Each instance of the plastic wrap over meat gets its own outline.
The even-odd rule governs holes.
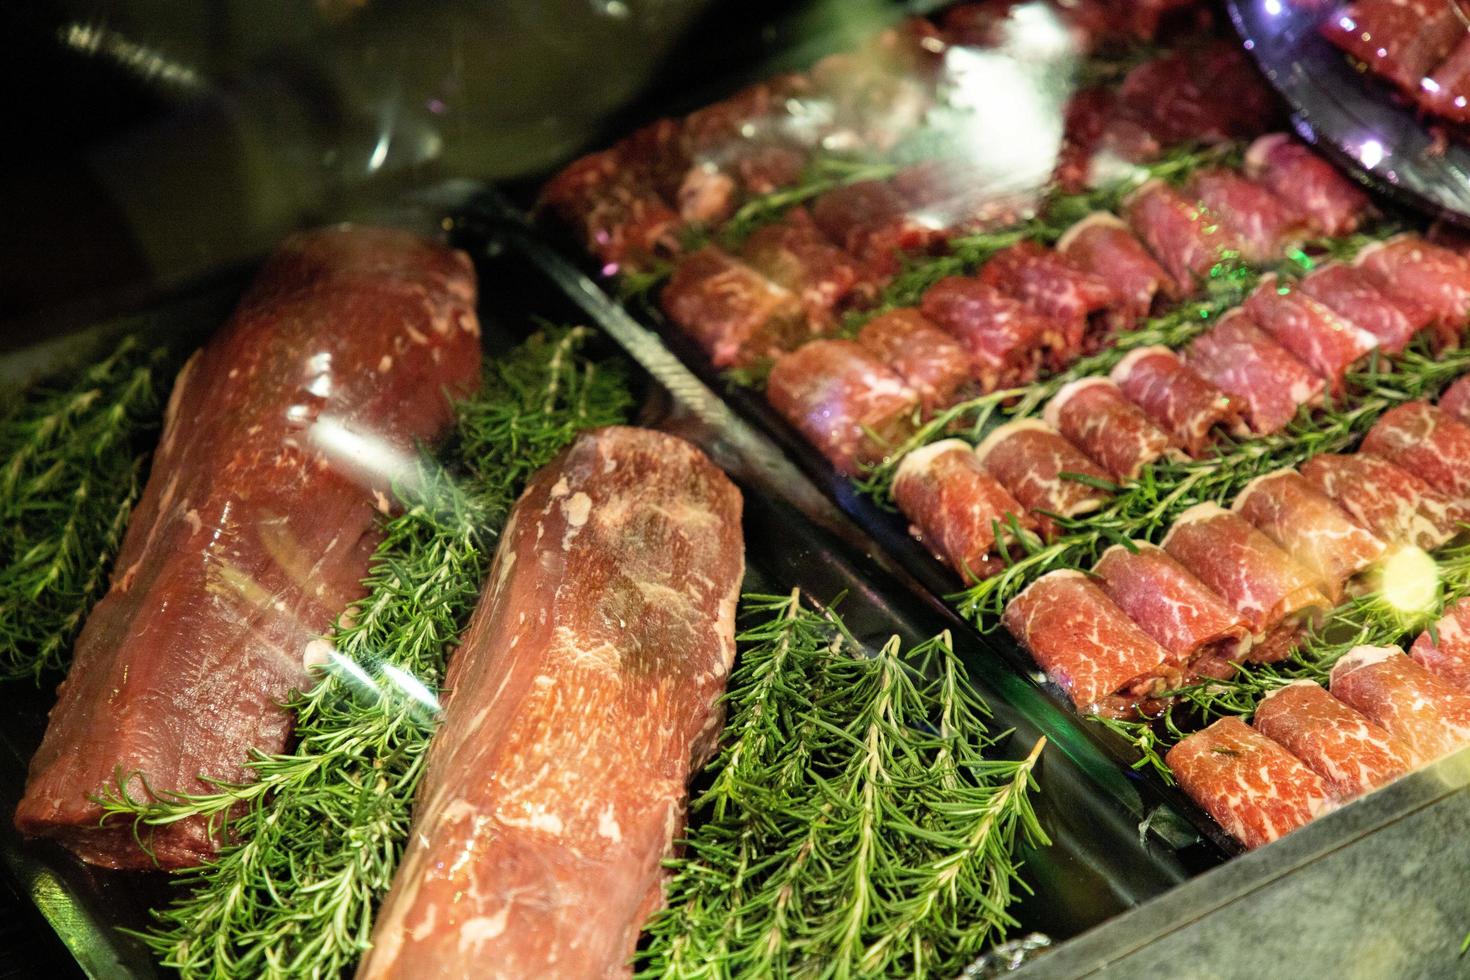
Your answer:
[[[100,827],[101,809],[93,800],[124,776],[131,795],[204,792],[204,779],[243,782],[253,777],[244,764],[252,749],[279,753],[286,745],[292,721],[280,705],[291,689],[311,685],[308,665],[325,656],[330,625],[361,592],[381,510],[387,510],[393,482],[412,476],[416,442],[436,438],[454,418],[445,392],[466,392],[478,382],[480,363],[474,275],[467,257],[403,232],[343,226],[292,237],[273,255],[227,325],[189,360],[175,384],[148,483],[129,525],[109,589],[83,629],[15,820],[23,833],[56,837],[87,861],[114,867],[152,867],[130,824]],[[193,819],[156,828],[147,842],[161,867],[196,865],[218,847],[202,821]]]
[[[1452,603],[1434,624],[1417,638],[1410,649],[1411,658],[1430,673],[1463,692],[1470,693],[1470,596]]]
[[[1144,466],[1164,456],[1169,450],[1169,437],[1152,423],[1142,410],[1127,399],[1113,382],[1105,378],[1089,377],[1064,385],[1047,403],[1044,409],[1044,420],[1118,480],[1130,480],[1136,478]]]
[[[1251,722],[1255,728],[1287,749],[1323,779],[1334,798],[1345,801],[1392,781],[1413,766],[1408,750],[1388,732],[1310,680],[1300,680],[1273,691],[1262,699]]]
[[[1235,717],[1226,717],[1183,739],[1167,753],[1166,761],[1184,790],[1226,830],[1248,848],[1256,848],[1296,830],[1332,807],[1327,785],[1283,747]]]
[[[1246,174],[1266,186],[1305,215],[1313,231],[1321,235],[1337,236],[1349,234],[1355,230],[1371,206],[1367,194],[1325,160],[1284,133],[1272,133],[1255,140],[1245,153]]]
[[[1470,695],[1437,677],[1395,647],[1356,646],[1332,667],[1330,692],[1374,721],[1399,739],[1413,755],[1416,764],[1427,764],[1470,743]]]
[[[676,438],[645,430],[614,427],[583,434],[555,461],[536,475],[511,515],[479,605],[449,668],[444,722],[431,744],[407,852],[376,924],[373,947],[358,969],[361,978],[605,976],[625,975],[643,922],[661,902],[662,865],[681,826],[689,778],[714,750],[722,718],[719,702],[735,654],[734,613],[744,567],[740,492],[698,450]]]

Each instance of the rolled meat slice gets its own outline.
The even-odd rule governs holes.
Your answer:
[[[1458,379],[1443,392],[1437,401],[1438,408],[1459,422],[1470,425],[1470,373]]]
[[[1014,225],[1034,214],[1039,192],[1038,188],[1007,186],[1005,176],[998,181],[995,170],[966,156],[928,160],[902,168],[893,176],[892,185],[914,215],[923,223],[942,230],[945,237]]]
[[[1014,530],[1036,531],[1036,521],[1002,485],[985,472],[972,448],[960,439],[942,440],[906,454],[896,473],[893,492],[896,504],[910,523],[910,532],[939,558],[969,582],[984,580],[1005,566],[1006,552],[1014,542]]]
[[[802,305],[794,293],[770,281],[760,273],[711,244],[679,260],[659,299],[667,316],[702,348],[716,367],[746,366],[795,346],[811,332]]]
[[[1107,548],[1092,569],[1109,597],[1140,627],[1170,652],[1170,663],[1184,667],[1186,676],[1230,677],[1234,672],[1234,665],[1244,660],[1252,642],[1250,624],[1181,564],[1157,546],[1136,540],[1130,547],[1120,544]]]
[[[431,742],[404,858],[375,925],[372,948],[359,966],[358,978],[462,977],[490,971],[505,977],[611,976],[625,973],[644,921],[661,904],[662,866],[682,822],[689,779],[715,750],[722,719],[720,700],[735,653],[734,618],[744,564],[739,490],[695,448],[677,438],[645,430],[614,427],[581,434],[561,456],[537,474],[513,510],[478,607],[448,669],[443,723]]]
[[[1278,432],[1295,419],[1303,406],[1319,403],[1326,382],[1253,323],[1248,315],[1238,308],[1228,312],[1209,330],[1195,339],[1186,350],[1185,362],[1201,376],[1244,404],[1251,429],[1261,435]]]
[[[1373,426],[1361,445],[1360,451],[1375,454],[1416,475],[1457,504],[1470,504],[1470,426],[1455,420],[1437,407],[1420,400],[1397,406],[1385,413]]]
[[[602,263],[602,275],[611,276],[646,266],[652,257],[676,254],[682,222],[679,216],[617,148],[581,157],[552,178],[541,190],[541,203],[569,227],[584,247]]]
[[[898,272],[903,255],[924,253],[943,240],[943,234],[911,214],[908,204],[890,184],[880,181],[863,181],[836,188],[820,195],[812,202],[811,215],[815,223],[827,237],[857,259],[875,276],[882,278]]]
[[[1153,179],[1132,193],[1125,203],[1125,218],[1133,231],[1176,282],[1180,283],[1188,294],[1194,292],[1201,281],[1207,280],[1222,261],[1241,256],[1242,244],[1235,236],[1204,215],[1198,207],[1162,181]]]
[[[1166,762],[1186,793],[1246,848],[1256,848],[1291,833],[1332,808],[1327,785],[1283,747],[1231,715],[1182,740],[1166,754]]]
[[[1116,481],[1135,480],[1144,466],[1164,456],[1169,450],[1169,437],[1152,423],[1142,410],[1127,399],[1111,380],[1100,377],[1086,377],[1063,386],[1046,404],[1043,414],[1046,423],[1109,472]]]
[[[1392,299],[1377,287],[1365,271],[1358,267],[1337,263],[1327,263],[1303,278],[1299,285],[1301,292],[1326,306],[1346,322],[1365,330],[1376,338],[1382,351],[1388,354],[1396,354],[1402,351],[1419,332],[1429,327],[1435,320],[1434,312],[1421,304],[1403,299]]]
[[[1429,672],[1462,692],[1470,693],[1470,597],[1464,597],[1451,604],[1434,624],[1417,638],[1409,650],[1411,658]]]
[[[1288,285],[1272,273],[1265,275],[1243,304],[1243,308],[1253,321],[1302,362],[1327,381],[1334,392],[1342,389],[1347,371],[1366,358],[1379,344],[1372,334],[1345,321],[1326,306],[1293,285]]]
[[[1250,262],[1260,264],[1280,259],[1288,250],[1308,237],[1310,229],[1305,218],[1287,203],[1264,186],[1228,169],[1206,168],[1196,172],[1190,179],[1187,193],[1192,193],[1206,214],[1218,220],[1240,243],[1243,257]]]
[[[1274,662],[1286,658],[1303,631],[1319,622],[1331,605],[1315,584],[1314,578],[1275,543],[1239,515],[1209,502],[1189,508],[1177,518],[1162,542],[1162,548],[1246,619],[1254,639],[1249,658],[1254,663]]]
[[[766,397],[771,406],[799,431],[844,475],[857,475],[865,464],[879,462],[911,433],[920,398],[902,379],[855,342],[846,340],[815,340],[778,359],[767,380]]]
[[[1063,366],[1080,354],[1096,350],[1109,334],[1112,323],[1109,315],[1123,300],[1107,281],[1074,265],[1061,255],[1035,242],[1025,241],[1000,250],[982,266],[979,275],[981,281],[1003,293],[1014,297],[1058,327],[1062,331],[1063,345],[1051,352],[1054,366]]]
[[[1318,454],[1301,465],[1300,472],[1313,486],[1330,498],[1360,526],[1390,545],[1406,545],[1433,551],[1457,534],[1459,521],[1470,516],[1465,507],[1457,505],[1415,475],[1370,452],[1361,451],[1353,454]]]
[[[250,752],[279,753],[286,747],[293,720],[281,706],[291,690],[311,687],[310,664],[338,616],[359,597],[376,541],[379,515],[417,442],[437,439],[453,422],[449,394],[465,394],[478,384],[480,358],[474,275],[468,257],[403,232],[344,225],[291,237],[272,256],[226,326],[188,361],[175,383],[148,483],[129,523],[109,588],[86,621],[14,819],[23,834],[55,838],[88,862],[117,868],[190,867],[214,855],[220,841],[199,818],[135,832],[131,821],[103,825],[98,803],[121,776],[134,799],[213,792],[210,781],[251,782]]]
[[[1149,59],[1131,69],[1118,88],[1123,105],[1166,147],[1194,141],[1219,142],[1255,136],[1276,114],[1276,101],[1239,45],[1220,40],[1183,46]]]
[[[1431,76],[1422,80],[1415,96],[1417,102],[1425,110],[1461,123],[1470,122],[1470,34],[1462,34],[1458,42],[1444,61],[1437,66]]]
[[[1374,73],[1390,81],[1410,95],[1419,93],[1423,81],[1448,54],[1465,33],[1465,25],[1451,0],[1357,0],[1321,22],[1320,31],[1332,43],[1366,65]]]
[[[1382,291],[1397,302],[1414,303],[1431,310],[1436,318],[1437,334],[1443,346],[1458,346],[1470,316],[1470,260],[1449,249],[1431,243],[1412,233],[1407,233],[1364,247],[1353,261]]]
[[[1428,764],[1470,743],[1470,695],[1432,674],[1396,647],[1355,646],[1331,668],[1330,693],[1396,736],[1412,754],[1415,764]]]
[[[1079,712],[1118,716],[1132,713],[1135,701],[1152,693],[1157,684],[1156,671],[1167,660],[1168,652],[1133,623],[1088,576],[1075,570],[1060,570],[1044,574],[1008,603],[1002,618],[1006,629],[1028,650],[1046,675],[1064,691]]]
[[[1204,379],[1165,346],[1150,346],[1131,351],[1112,370],[1110,377],[1126,397],[1135,404],[1185,452],[1196,458],[1203,453],[1217,430],[1233,435],[1248,434],[1242,418],[1244,404]]]
[[[1013,298],[971,277],[952,276],[940,280],[925,292],[920,303],[920,312],[956,339],[969,354],[972,374],[985,392],[1026,383],[1035,378],[1049,350],[1061,350],[1065,342],[1061,329]]]
[[[825,238],[804,209],[798,207],[789,212],[780,220],[758,229],[749,236],[741,250],[743,260],[772,282],[798,296],[815,331],[823,331],[835,324],[836,314],[855,302],[872,298],[875,291],[859,263]]]
[[[1117,329],[1125,329],[1148,317],[1158,301],[1176,298],[1182,293],[1180,287],[1137,239],[1122,220],[1107,212],[1094,212],[1068,229],[1057,243],[1057,251],[1078,267],[1102,279],[1111,285],[1117,297],[1114,309]]]
[[[1110,476],[1064,438],[1039,419],[1022,419],[997,427],[974,450],[984,469],[1012,494],[1036,519],[1043,536],[1050,539],[1059,533],[1054,517],[1076,517],[1099,509],[1112,494],[1091,483],[1069,478],[1074,475],[1093,481],[1110,482]]]
[[[926,414],[932,414],[960,400],[971,385],[970,360],[964,348],[956,341],[915,309],[900,308],[874,318],[864,325],[857,337],[857,342],[876,358],[894,371],[915,391]]]
[[[1384,543],[1356,524],[1325,495],[1294,469],[1286,468],[1252,479],[1236,496],[1231,508],[1268,536],[1314,577],[1319,587],[1334,604],[1341,601],[1346,583],[1381,558],[1386,550]]]
[[[1261,733],[1283,746],[1321,778],[1334,798],[1344,802],[1392,781],[1413,767],[1409,750],[1388,732],[1310,680],[1298,680],[1266,695],[1257,707],[1252,724]]]
[[[1245,172],[1250,178],[1263,184],[1306,216],[1313,229],[1321,235],[1340,236],[1354,232],[1371,206],[1366,193],[1329,163],[1285,133],[1272,133],[1256,139],[1245,153]]]

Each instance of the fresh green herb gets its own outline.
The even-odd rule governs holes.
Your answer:
[[[156,924],[141,936],[165,964],[186,977],[257,976],[341,976],[367,948],[375,905],[389,886],[401,853],[435,715],[414,692],[416,685],[436,690],[446,656],[473,606],[499,531],[524,480],[584,429],[625,420],[632,402],[620,364],[590,360],[583,351],[590,331],[576,328],[540,334],[488,368],[483,391],[460,406],[457,433],[443,457],[463,461],[463,474],[424,459],[405,512],[388,520],[365,583],[369,593],[337,624],[325,679],[287,704],[297,718],[295,749],[280,755],[257,754],[250,764],[258,781],[204,795],[133,799],[121,774],[116,793],[102,801],[111,820],[131,820],[145,845],[149,828],[201,816],[232,836],[216,858],[178,881],[186,892],[155,915]]]
[[[167,351],[145,347],[128,337],[103,360],[82,371],[27,389],[0,422],[0,533],[0,679],[36,678],[64,666],[85,613],[105,590],[108,570],[117,552],[129,514],[138,497],[148,449],[159,424],[161,395],[170,376]]]
[[[691,828],[683,855],[672,862],[667,908],[653,919],[634,967],[645,977],[956,975],[983,949],[1015,924],[1007,911],[1021,882],[1016,855],[1021,842],[1045,843],[1030,804],[1031,778],[1045,739],[1020,760],[995,760],[996,741],[985,729],[986,707],[967,686],[946,634],[901,653],[896,638],[874,656],[867,656],[832,611],[812,609],[794,594],[746,597],[746,614],[760,620],[740,638],[747,645],[731,679],[725,747],[709,769],[710,784],[691,806]]]

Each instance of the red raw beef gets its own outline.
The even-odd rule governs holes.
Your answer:
[[[698,449],[670,435],[615,426],[585,433],[534,478],[512,512],[479,605],[450,663],[443,723],[430,745],[404,857],[375,925],[372,945],[357,971],[361,980],[485,975],[608,977],[626,973],[644,922],[662,902],[663,870],[683,821],[689,781],[717,747],[726,679],[735,656],[735,612],[744,566],[740,492]]]
[[[1320,402],[1325,382],[1252,322],[1249,316],[1237,308],[1227,313],[1214,326],[1191,343],[1185,354],[1185,362],[1204,378],[1244,403],[1252,431],[1264,435],[1280,431],[1296,418],[1302,406]]]
[[[1250,262],[1260,264],[1280,259],[1288,250],[1308,237],[1309,227],[1303,216],[1264,186],[1225,168],[1208,168],[1196,172],[1190,180],[1189,189],[1207,214],[1221,222],[1241,245],[1243,257]]]
[[[1392,735],[1309,680],[1300,680],[1266,694],[1256,710],[1252,724],[1258,731],[1281,745],[1323,779],[1334,799],[1346,801],[1386,784],[1409,770],[1412,764],[1408,750]]]
[[[1255,140],[1247,150],[1245,162],[1246,175],[1263,184],[1307,217],[1316,233],[1338,237],[1355,231],[1371,205],[1366,193],[1329,163],[1284,133],[1273,133]]]
[[[1242,420],[1244,404],[1204,379],[1168,348],[1153,346],[1133,350],[1117,364],[1110,377],[1127,398],[1142,409],[1153,422],[1170,435],[1176,445],[1192,456],[1200,457],[1217,429],[1240,436],[1247,432]]]
[[[1384,543],[1356,524],[1325,495],[1297,471],[1287,468],[1254,478],[1237,495],[1231,508],[1268,536],[1314,577],[1320,589],[1335,603],[1342,600],[1344,583],[1377,561],[1387,549]]]
[[[1347,322],[1326,306],[1303,291],[1282,281],[1274,273],[1264,276],[1243,304],[1243,308],[1253,321],[1285,348],[1325,380],[1335,392],[1342,389],[1347,372],[1377,348],[1378,341],[1372,334]]]
[[[1446,59],[1436,67],[1431,76],[1422,80],[1416,98],[1420,106],[1430,112],[1461,123],[1470,122],[1470,35],[1462,35],[1456,45]]]
[[[602,263],[602,275],[610,276],[642,268],[653,258],[678,252],[678,235],[683,223],[677,213],[660,197],[654,187],[624,160],[619,150],[613,149],[588,155],[567,166],[543,187],[540,201],[573,231],[586,249]]]
[[[1064,347],[1053,352],[1055,366],[1063,366],[1079,354],[1093,351],[1103,346],[1112,325],[1108,313],[1122,304],[1123,299],[1107,281],[1084,270],[1057,253],[1035,242],[1025,241],[1000,250],[981,267],[979,277],[982,282],[1017,299],[1058,327],[1062,333]]]
[[[1357,0],[1323,20],[1320,31],[1334,44],[1368,66],[1373,73],[1388,80],[1410,94],[1421,92],[1422,82],[1449,53],[1465,33],[1465,25],[1451,0]]]
[[[1458,346],[1470,313],[1470,259],[1411,234],[1403,234],[1363,249],[1355,259],[1355,265],[1364,270],[1379,288],[1396,301],[1416,303],[1433,311],[1438,320],[1441,343],[1447,346]]]
[[[1050,399],[1044,409],[1044,420],[1118,480],[1123,481],[1135,479],[1144,466],[1162,457],[1169,449],[1169,436],[1161,430],[1108,379],[1100,377],[1088,377],[1067,384]]]
[[[1302,475],[1364,528],[1391,545],[1409,545],[1432,551],[1457,534],[1459,521],[1470,516],[1470,512],[1432,488],[1418,476],[1370,452],[1361,451],[1351,454],[1318,454],[1300,466]]]
[[[856,342],[845,340],[816,340],[778,359],[767,380],[767,401],[798,430],[844,475],[857,475],[864,464],[879,462],[909,435],[919,403],[918,395],[897,375]]]
[[[1470,743],[1470,695],[1431,673],[1396,647],[1358,646],[1349,651],[1332,667],[1330,688],[1333,695],[1370,718],[1400,740],[1412,754],[1415,764],[1427,764]]]
[[[1316,774],[1296,760],[1287,750],[1233,716],[1224,718],[1184,739],[1168,752],[1165,760],[1186,793],[1246,848],[1255,848],[1278,839],[1332,809],[1327,786]]]
[[[1274,662],[1286,657],[1303,629],[1317,622],[1331,605],[1316,587],[1312,575],[1245,519],[1212,503],[1196,505],[1179,516],[1162,542],[1162,548],[1247,619],[1256,640],[1250,652],[1251,662]]]
[[[681,258],[661,294],[660,303],[666,315],[704,350],[715,367],[746,366],[795,346],[812,332],[797,296],[712,244]]]
[[[858,262],[825,238],[804,209],[797,207],[779,221],[762,227],[750,235],[741,250],[741,256],[751,267],[777,285],[794,293],[800,298],[809,322],[815,330],[824,331],[835,325],[837,313],[854,303],[871,299],[876,291]]]
[[[1426,629],[1415,641],[1410,650],[1410,657],[1427,671],[1462,692],[1470,693],[1470,596],[1451,603],[1431,629]]]
[[[942,440],[907,454],[896,473],[893,493],[899,509],[909,521],[911,533],[933,553],[969,582],[983,580],[1003,568],[1013,533],[1012,526],[1034,532],[1037,523],[997,481],[985,472],[972,448],[961,440]]]
[[[213,856],[220,841],[199,818],[143,829],[141,843],[130,820],[102,825],[103,809],[95,802],[121,775],[135,800],[211,791],[210,781],[251,782],[250,752],[279,753],[286,747],[293,720],[281,706],[290,691],[314,684],[308,665],[331,649],[323,638],[350,603],[358,599],[393,483],[420,441],[434,440],[454,421],[447,393],[464,394],[478,386],[480,359],[474,273],[467,257],[404,232],[343,225],[291,237],[269,260],[228,324],[188,361],[175,383],[148,483],[129,524],[108,592],[87,618],[14,819],[23,834],[56,838],[88,862],[119,868],[184,868]]]
[[[1403,298],[1393,299],[1386,295],[1361,268],[1337,263],[1328,263],[1303,278],[1299,285],[1301,292],[1321,303],[1339,316],[1342,320],[1366,331],[1376,338],[1382,351],[1388,354],[1400,353],[1418,333],[1431,325],[1436,318],[1432,309]]]
[[[991,432],[975,450],[981,466],[1035,516],[1044,537],[1052,538],[1059,532],[1052,517],[1075,517],[1099,509],[1111,493],[1090,484],[1067,478],[1065,474],[1076,474],[1100,481],[1109,481],[1109,475],[1043,422],[1036,419],[1022,419],[1002,425]]]
[[[1465,375],[1455,381],[1437,400],[1438,407],[1453,418],[1462,423],[1470,424],[1470,375]]]
[[[1186,293],[1192,293],[1202,280],[1208,280],[1223,261],[1241,256],[1243,245],[1237,237],[1210,219],[1180,193],[1161,181],[1155,180],[1145,184],[1126,199],[1124,216],[1133,231],[1176,282],[1181,283]]]
[[[1024,384],[1035,378],[1048,351],[1060,349],[1064,342],[1060,329],[1016,300],[971,277],[952,276],[940,280],[925,292],[919,305],[922,314],[947,332],[963,346],[970,357],[971,372],[984,391]]]
[[[1182,47],[1132,68],[1119,88],[1120,99],[1162,144],[1173,145],[1190,141],[1216,142],[1253,137],[1277,117],[1276,99],[1239,45],[1221,40],[1200,46]]]
[[[876,317],[863,326],[856,340],[876,358],[890,367],[917,393],[926,414],[932,414],[956,402],[971,384],[970,359],[964,347],[915,309],[901,308]]]
[[[902,255],[925,253],[941,242],[944,237],[940,230],[928,226],[911,213],[908,204],[889,183],[878,181],[862,181],[830,190],[817,197],[811,206],[811,217],[825,235],[860,261],[876,276],[885,277],[898,272]]]
[[[1385,413],[1374,425],[1361,445],[1361,451],[1373,453],[1418,476],[1457,504],[1470,504],[1470,426],[1455,420],[1434,406],[1422,401],[1415,401],[1398,406]]]
[[[1133,713],[1135,702],[1152,694],[1159,683],[1154,672],[1167,660],[1168,652],[1133,623],[1086,574],[1073,570],[1060,570],[1044,574],[1008,603],[1002,618],[1006,629],[1027,649],[1047,676],[1065,692],[1079,712],[1119,716]]]
[[[1148,317],[1158,300],[1179,298],[1180,287],[1132,234],[1124,222],[1107,212],[1095,212],[1072,226],[1057,243],[1058,252],[1078,267],[1110,283],[1117,297],[1115,305],[1119,328],[1127,328]]]

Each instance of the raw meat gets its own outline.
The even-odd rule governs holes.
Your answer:
[[[811,206],[811,217],[827,237],[855,257],[876,277],[890,276],[899,270],[901,255],[924,253],[943,240],[943,234],[911,216],[908,205],[892,186],[882,181],[864,181],[836,188],[817,197]]]
[[[897,470],[893,491],[896,504],[910,523],[910,532],[941,560],[961,575],[967,582],[983,580],[1004,567],[1005,554],[1014,537],[1014,527],[1034,532],[1037,523],[1000,483],[985,472],[972,448],[961,440],[942,440],[907,454]]]
[[[1347,372],[1378,347],[1378,341],[1373,335],[1345,321],[1325,305],[1294,286],[1284,283],[1274,273],[1264,276],[1243,304],[1243,308],[1253,321],[1302,362],[1327,381],[1334,392],[1342,389]]]
[[[1373,426],[1360,447],[1360,451],[1375,454],[1416,475],[1459,505],[1470,504],[1470,426],[1455,420],[1438,408],[1422,401],[1414,401],[1397,406],[1385,413]]]
[[[1177,518],[1162,542],[1162,548],[1247,619],[1255,639],[1249,655],[1252,662],[1274,662],[1288,656],[1301,631],[1320,621],[1331,604],[1316,587],[1312,575],[1242,517],[1208,502],[1188,509]]]
[[[1242,420],[1244,404],[1204,379],[1165,346],[1150,346],[1132,351],[1115,366],[1110,377],[1128,399],[1138,405],[1153,422],[1170,435],[1176,445],[1192,456],[1200,457],[1217,429],[1238,436],[1248,432]]]
[[[1054,366],[1063,366],[1081,353],[1091,352],[1101,346],[1110,331],[1109,311],[1119,305],[1121,298],[1109,283],[1071,263],[1061,255],[1034,242],[1022,242],[999,251],[982,266],[978,277],[983,283],[1016,298],[1061,329],[1063,345],[1051,352]]]
[[[1276,100],[1239,46],[1222,40],[1195,46],[1185,46],[1139,64],[1128,73],[1118,90],[1122,104],[1166,147],[1192,141],[1218,142],[1255,136],[1276,117]]]
[[[662,309],[677,326],[701,346],[716,367],[745,366],[793,347],[810,332],[800,301],[794,294],[770,281],[754,269],[710,244],[680,260],[661,295]]]
[[[1407,749],[1392,735],[1309,680],[1300,680],[1275,690],[1263,698],[1254,715],[1253,727],[1282,746],[1323,779],[1335,800],[1346,801],[1394,780],[1413,766]]]
[[[1103,377],[1088,377],[1064,385],[1046,404],[1043,415],[1046,422],[1119,481],[1131,480],[1137,477],[1144,466],[1162,457],[1169,449],[1169,437],[1152,423],[1142,410],[1126,399],[1114,383]]]
[[[1451,603],[1431,629],[1426,629],[1416,640],[1410,650],[1411,658],[1430,673],[1463,692],[1470,693],[1470,596]]]
[[[1214,217],[1241,243],[1242,255],[1249,262],[1260,264],[1280,259],[1288,250],[1308,237],[1309,230],[1306,219],[1264,186],[1224,168],[1209,168],[1197,172],[1191,177],[1188,187],[1207,215]]]
[[[1371,205],[1367,194],[1325,160],[1284,133],[1272,133],[1255,140],[1245,154],[1245,169],[1248,176],[1262,183],[1306,216],[1317,234],[1333,236],[1347,235],[1356,230]]]
[[[682,223],[679,216],[614,148],[583,157],[567,167],[546,184],[541,193],[542,204],[557,215],[602,264],[601,274],[608,276],[642,268],[653,258],[678,252],[678,236]]]
[[[767,381],[767,401],[844,475],[857,475],[864,464],[878,462],[909,435],[920,402],[917,394],[898,376],[854,341],[818,339],[778,359]]]
[[[1301,280],[1299,287],[1302,293],[1320,302],[1348,323],[1365,330],[1376,338],[1382,351],[1388,354],[1396,354],[1403,350],[1415,336],[1436,320],[1433,311],[1415,302],[1389,298],[1361,268],[1337,263],[1327,263]]]
[[[1470,122],[1470,34],[1463,34],[1446,59],[1437,66],[1430,77],[1421,80],[1420,88],[1416,93],[1416,100],[1425,110],[1461,123]]]
[[[1438,407],[1457,421],[1463,423],[1470,424],[1470,375],[1465,375],[1454,382],[1437,400]]]
[[[1014,299],[971,277],[953,276],[939,280],[924,293],[919,306],[922,314],[954,337],[969,354],[972,373],[984,391],[1026,383],[1034,379],[1048,350],[1060,350],[1064,342],[1061,330]]]
[[[1467,321],[1470,317],[1470,260],[1444,247],[1430,243],[1413,234],[1403,234],[1363,248],[1354,261],[1382,291],[1397,302],[1417,304],[1432,311],[1437,320],[1437,334],[1442,345],[1458,346]]]
[[[430,747],[406,853],[375,925],[373,946],[359,966],[358,978],[625,976],[644,920],[661,904],[662,867],[681,825],[689,780],[715,749],[723,717],[720,700],[735,653],[735,610],[744,567],[740,491],[695,448],[669,435],[614,426],[580,435],[558,459],[538,473],[513,510],[479,605],[449,668],[444,720]]]
[[[1228,312],[1209,330],[1195,339],[1186,350],[1185,362],[1204,378],[1244,403],[1252,430],[1263,435],[1278,432],[1296,418],[1302,406],[1316,404],[1321,398],[1325,382],[1252,322],[1248,315],[1237,308]]]
[[[1167,753],[1166,761],[1186,793],[1246,848],[1255,848],[1282,837],[1332,808],[1326,784],[1282,747],[1233,716],[1224,718],[1185,738]]]
[[[1302,475],[1364,528],[1390,545],[1408,545],[1430,550],[1437,548],[1457,533],[1457,522],[1470,515],[1415,475],[1370,452],[1361,451],[1353,454],[1318,454],[1300,466]]]
[[[1079,571],[1061,570],[1044,574],[1008,603],[1002,623],[1031,654],[1048,677],[1062,689],[1080,712],[1119,715],[1131,713],[1134,701],[1153,692],[1156,682],[1152,674],[1168,657],[1167,651],[1140,629],[1107,596],[1097,584]]]
[[[1118,298],[1115,307],[1119,328],[1131,327],[1148,316],[1159,298],[1177,298],[1181,291],[1179,286],[1148,252],[1121,220],[1107,212],[1095,212],[1072,226],[1057,243],[1058,252],[1079,267],[1111,284]]]
[[[1395,647],[1358,646],[1349,651],[1332,667],[1330,688],[1333,695],[1367,716],[1399,739],[1411,753],[1416,764],[1427,764],[1470,743],[1470,695],[1432,674]]]
[[[377,520],[418,441],[434,440],[454,421],[446,391],[463,395],[479,383],[480,353],[473,271],[466,256],[400,231],[340,226],[291,237],[270,259],[226,326],[188,361],[175,384],[149,480],[127,530],[108,592],[88,617],[15,818],[22,833],[56,838],[88,862],[121,869],[155,865],[135,839],[131,821],[99,826],[103,811],[95,802],[122,774],[133,797],[211,791],[204,779],[249,783],[251,749],[273,754],[285,749],[293,721],[281,707],[290,690],[312,686],[311,664],[337,616],[358,597],[378,535]],[[192,866],[213,855],[219,842],[198,818],[145,830],[145,841],[163,868]]]
[[[964,347],[914,309],[901,308],[879,316],[868,322],[858,334],[857,341],[876,358],[890,367],[918,394],[924,411],[930,415],[959,400],[970,383],[970,360]]]
[[[1224,260],[1240,257],[1242,245],[1238,239],[1202,214],[1200,209],[1162,181],[1156,180],[1144,184],[1125,201],[1125,218],[1133,231],[1176,282],[1181,284],[1185,292],[1194,292],[1201,281],[1210,279]]]
[[[824,331],[835,324],[836,314],[853,303],[871,298],[874,292],[861,267],[854,259],[828,241],[815,226],[802,208],[795,208],[779,221],[756,230],[746,241],[741,251],[743,260],[771,282],[798,295],[814,331]]]
[[[1053,517],[1075,517],[1097,510],[1110,496],[1109,491],[1067,477],[1077,475],[1097,481],[1109,482],[1108,474],[1086,457],[1078,449],[1039,419],[1022,419],[997,427],[974,450],[982,466],[1024,506],[1036,517],[1044,537],[1051,538],[1059,532]]]
[[[1323,20],[1320,31],[1334,44],[1368,66],[1371,71],[1411,94],[1421,91],[1421,83],[1448,54],[1465,33],[1465,25],[1451,0],[1358,0]]]

